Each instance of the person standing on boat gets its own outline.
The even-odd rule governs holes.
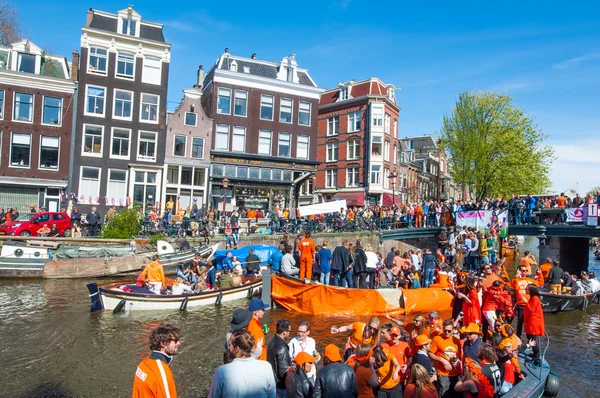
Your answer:
[[[265,339],[265,332],[262,325],[261,321],[264,316],[266,309],[270,307],[266,304],[260,299],[253,299],[249,304],[249,309],[252,313],[252,319],[248,325],[248,331],[253,335],[256,342],[262,342],[262,351],[258,359],[266,361],[267,357],[267,349]]]
[[[159,256],[155,254],[152,258],[152,262],[148,264],[142,273],[144,277],[147,282],[148,289],[156,294],[160,294],[163,286],[167,287],[166,286],[166,281],[164,273],[164,269],[162,265],[159,260]]]
[[[300,241],[298,248],[300,255],[300,268],[299,279],[305,279],[310,281],[312,277],[312,269],[315,259],[316,250],[314,241],[311,238],[311,233],[306,231],[305,238]]]
[[[516,315],[517,313],[517,337],[521,338],[523,326],[523,315],[525,307],[529,299],[529,295],[527,291],[527,285],[532,284],[539,286],[544,286],[544,281],[540,269],[537,270],[538,279],[536,280],[527,277],[528,268],[524,265],[519,265],[518,274],[512,280],[511,284],[516,296],[517,305]]]
[[[560,266],[559,260],[553,260],[553,267],[550,272],[548,278],[548,280],[553,294],[561,294],[562,290],[562,284],[564,281],[564,272]]]
[[[540,339],[545,333],[545,327],[544,316],[538,287],[534,284],[527,285],[527,292],[529,297],[523,312],[523,320],[528,340],[535,340],[535,345],[532,344],[532,347],[534,364],[540,365]]]
[[[149,343],[152,354],[138,365],[134,378],[132,398],[161,397],[177,397],[175,382],[169,366],[174,356],[178,354],[178,348],[180,344],[180,329],[173,325],[166,323],[162,323],[152,330],[149,337]]]
[[[99,224],[100,218],[99,214],[96,212],[97,210],[96,206],[92,206],[91,210],[86,216],[86,221],[88,224],[88,235],[91,236],[95,236],[97,232]]]

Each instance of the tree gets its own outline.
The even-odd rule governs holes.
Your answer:
[[[122,209],[119,213],[112,215],[102,230],[102,237],[108,239],[129,239],[133,236],[137,236],[141,227],[141,222],[138,217],[139,210],[139,206],[134,206],[134,207]]]
[[[456,183],[463,184],[478,201],[489,196],[532,193],[537,194],[546,192],[551,185],[548,175],[554,156],[553,148],[544,144],[547,137],[533,121],[533,118],[514,105],[512,96],[493,92],[462,92],[450,115],[443,118],[440,143],[447,155],[450,174]]]
[[[0,45],[7,46],[21,39],[19,15],[18,10],[14,3],[8,1],[0,0]]]
[[[586,194],[591,196],[596,197],[598,193],[599,191],[600,193],[600,186],[597,186],[593,188]]]

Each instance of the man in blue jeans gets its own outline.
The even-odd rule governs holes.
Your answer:
[[[424,285],[427,289],[433,282],[435,272],[435,268],[438,264],[436,257],[433,255],[429,249],[424,249],[423,254],[423,261],[422,265],[424,274]]]

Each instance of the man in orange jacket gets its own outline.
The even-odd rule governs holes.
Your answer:
[[[142,272],[142,276],[147,283],[149,289],[156,294],[160,294],[162,287],[166,288],[166,281],[164,273],[164,269],[162,265],[159,261],[159,256],[155,254],[152,258],[153,261],[147,265],[145,269]]]
[[[167,323],[162,323],[152,330],[149,337],[149,343],[152,354],[138,365],[134,378],[132,398],[164,398],[168,397],[177,398],[176,388],[173,376],[169,366],[173,356],[178,354],[179,341],[180,331],[178,327]]]
[[[522,333],[523,323],[523,315],[525,307],[529,299],[529,296],[527,292],[527,285],[532,284],[538,286],[544,286],[544,278],[539,267],[536,272],[537,279],[532,279],[527,277],[528,271],[526,265],[521,264],[518,268],[518,273],[512,280],[511,285],[515,292],[517,304],[516,310],[517,316],[517,335],[520,339]]]
[[[311,238],[310,232],[306,232],[306,235],[304,239],[300,241],[298,249],[300,253],[300,267],[299,278],[304,279],[311,280],[312,274],[312,269],[315,258],[316,251],[314,242]]]

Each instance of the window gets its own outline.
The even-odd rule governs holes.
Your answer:
[[[157,189],[156,184],[157,177],[157,173],[153,172],[145,172],[135,171],[135,180],[133,196],[133,201],[142,204],[142,208],[147,204],[152,204],[156,203],[157,199],[156,193]]]
[[[339,143],[335,142],[333,143],[327,143],[326,146],[327,151],[326,152],[326,162],[338,161],[338,144]]]
[[[126,52],[119,52],[117,56],[117,62],[116,75],[122,77],[133,78],[134,76],[135,57],[134,54]]]
[[[141,93],[141,121],[147,121],[155,123],[158,123],[157,116],[158,116],[158,112],[159,96],[152,94],[147,94]]]
[[[272,132],[268,130],[259,130],[259,137],[258,154],[271,155],[271,142]]]
[[[122,119],[131,120],[132,118],[133,96],[133,92],[123,90],[115,89],[114,96],[113,117]]]
[[[339,101],[343,101],[348,99],[348,87],[344,87],[340,89],[339,100]]]
[[[389,157],[390,151],[390,145],[391,145],[389,141],[385,141],[384,144],[384,148],[383,153],[385,162],[390,160],[390,155]]]
[[[122,18],[122,26],[121,33],[126,35],[135,36],[136,36],[136,21],[129,19]]]
[[[278,146],[278,156],[284,157],[288,157],[291,156],[290,147],[291,136],[290,133],[279,133]]]
[[[298,135],[297,140],[297,158],[306,159],[308,159],[309,155],[309,136],[303,135]]]
[[[79,195],[83,200],[80,199],[79,203],[83,203],[94,204],[98,203],[98,200],[100,188],[100,175],[101,171],[100,168],[88,167],[81,167],[80,181],[79,186]]]
[[[381,165],[371,165],[371,181],[370,179],[371,184],[380,185],[381,185]]]
[[[282,170],[278,169],[273,169],[272,172],[272,180],[276,181],[280,181],[282,178]]]
[[[226,165],[225,168],[225,177],[229,177],[234,178],[236,177],[236,166],[232,165]]]
[[[40,155],[39,168],[42,169],[58,170],[59,148],[59,137],[41,136],[40,139]]]
[[[372,109],[372,125],[375,126],[382,126],[383,124],[383,108],[373,106]]]
[[[90,47],[89,52],[88,70],[89,72],[106,74],[107,68],[107,50],[102,48],[94,47]]]
[[[115,203],[125,204],[126,202],[125,198],[127,197],[127,170],[108,169],[108,179],[106,195],[107,199],[111,201],[111,203]],[[117,199],[114,202],[113,199]]]
[[[4,90],[0,90],[0,119],[1,121],[4,117],[4,94],[5,94]]]
[[[56,126],[60,126],[62,122],[62,99],[55,97],[48,97],[44,96],[43,101],[43,113],[42,118],[43,124],[51,125]]]
[[[160,85],[161,83],[161,70],[162,62],[160,59],[151,57],[144,57],[143,61],[142,82],[151,84]]]
[[[168,167],[167,172],[167,184],[178,184],[179,182],[179,167]]]
[[[260,174],[260,179],[263,180],[270,180],[271,178],[271,169],[266,169],[262,168]]]
[[[328,118],[327,133],[328,136],[335,135],[339,134],[339,116],[336,116]]]
[[[247,178],[248,168],[246,167],[237,167],[237,178],[241,178],[245,179]]]
[[[149,132],[139,131],[139,142],[137,160],[154,162],[156,159],[156,148],[157,134],[154,132]]]
[[[348,149],[347,158],[348,160],[357,159],[360,157],[360,141],[358,140],[353,140],[348,142],[347,147],[348,145]]]
[[[83,124],[83,155],[88,156],[95,156],[102,157],[103,135],[103,131],[104,127],[102,126]]]
[[[389,134],[390,133],[391,117],[390,115],[386,113],[385,115],[384,126],[384,131]]]
[[[394,127],[393,131],[394,137],[398,138],[398,120],[396,119],[394,119]]]
[[[371,154],[374,156],[381,156],[382,154],[382,137],[380,136],[372,136]]]
[[[265,94],[261,95],[261,101],[260,118],[264,120],[273,120],[273,109],[274,97],[269,95],[263,95]]]
[[[194,176],[193,185],[198,186],[203,186],[205,182],[206,173],[204,168],[196,168],[194,171]]]
[[[221,177],[223,174],[223,166],[221,165],[214,165],[214,163],[211,167],[211,175],[215,177]],[[258,177],[257,178],[258,180]]]
[[[281,98],[280,103],[280,122],[287,123],[292,123],[292,119],[293,101],[290,99]]]
[[[225,125],[217,125],[216,131],[215,142],[215,150],[220,150],[229,151],[229,126]]]
[[[351,132],[359,131],[361,128],[360,121],[361,123],[361,113],[359,112],[353,112],[355,113],[350,113],[348,116],[348,131]]]
[[[355,167],[356,168],[348,168],[347,171],[346,186],[349,187],[358,187],[359,185],[359,174],[360,176],[359,168]]]
[[[180,184],[185,185],[191,185],[192,181],[192,174],[193,176],[192,170],[191,168],[187,168],[183,167],[181,171],[181,180]]]
[[[29,122],[33,122],[33,94],[28,94],[24,93],[14,92],[14,104],[13,121]]]
[[[18,53],[17,64],[17,69],[19,72],[34,73],[35,73],[35,63],[36,57],[35,55]]]
[[[191,157],[194,158],[202,159],[203,157],[204,145],[204,139],[200,138],[193,138],[192,146],[192,150]]]
[[[196,127],[197,123],[197,114],[195,113],[189,112],[185,112],[185,116],[184,125]]]
[[[111,149],[111,158],[122,158],[129,159],[129,155],[130,141],[131,130],[127,129],[119,128],[112,128]]]
[[[20,167],[24,167],[29,168],[30,164],[31,135],[22,133],[12,133],[11,154],[11,166]]]
[[[250,167],[248,171],[249,172],[248,177],[249,179],[254,180],[258,180],[260,175],[260,169],[255,167]]]
[[[328,169],[330,170],[326,170],[326,188],[333,188],[337,187],[337,169],[332,169],[334,170]]]
[[[97,86],[87,86],[86,99],[86,105],[85,114],[91,115],[95,115],[104,116],[105,108],[105,88]]]
[[[299,103],[299,107],[298,124],[301,125],[310,126],[311,112],[311,104],[308,102],[300,101]]]
[[[174,144],[173,155],[176,156],[185,156],[186,154],[186,136],[179,135],[175,135],[174,138]]]
[[[390,183],[389,178],[390,172],[389,174],[389,169],[385,168],[384,171],[383,182],[384,188],[389,188]]]
[[[245,91],[240,91],[236,90],[235,92],[234,105],[234,115],[239,116],[246,117],[247,113],[247,99],[248,93]]]
[[[226,88],[218,88],[218,93],[217,114],[225,114],[230,115],[231,99],[231,90]]]
[[[232,151],[237,152],[245,152],[245,144],[246,132],[246,128],[242,127],[236,127],[238,126],[234,127],[233,127],[232,150]]]

